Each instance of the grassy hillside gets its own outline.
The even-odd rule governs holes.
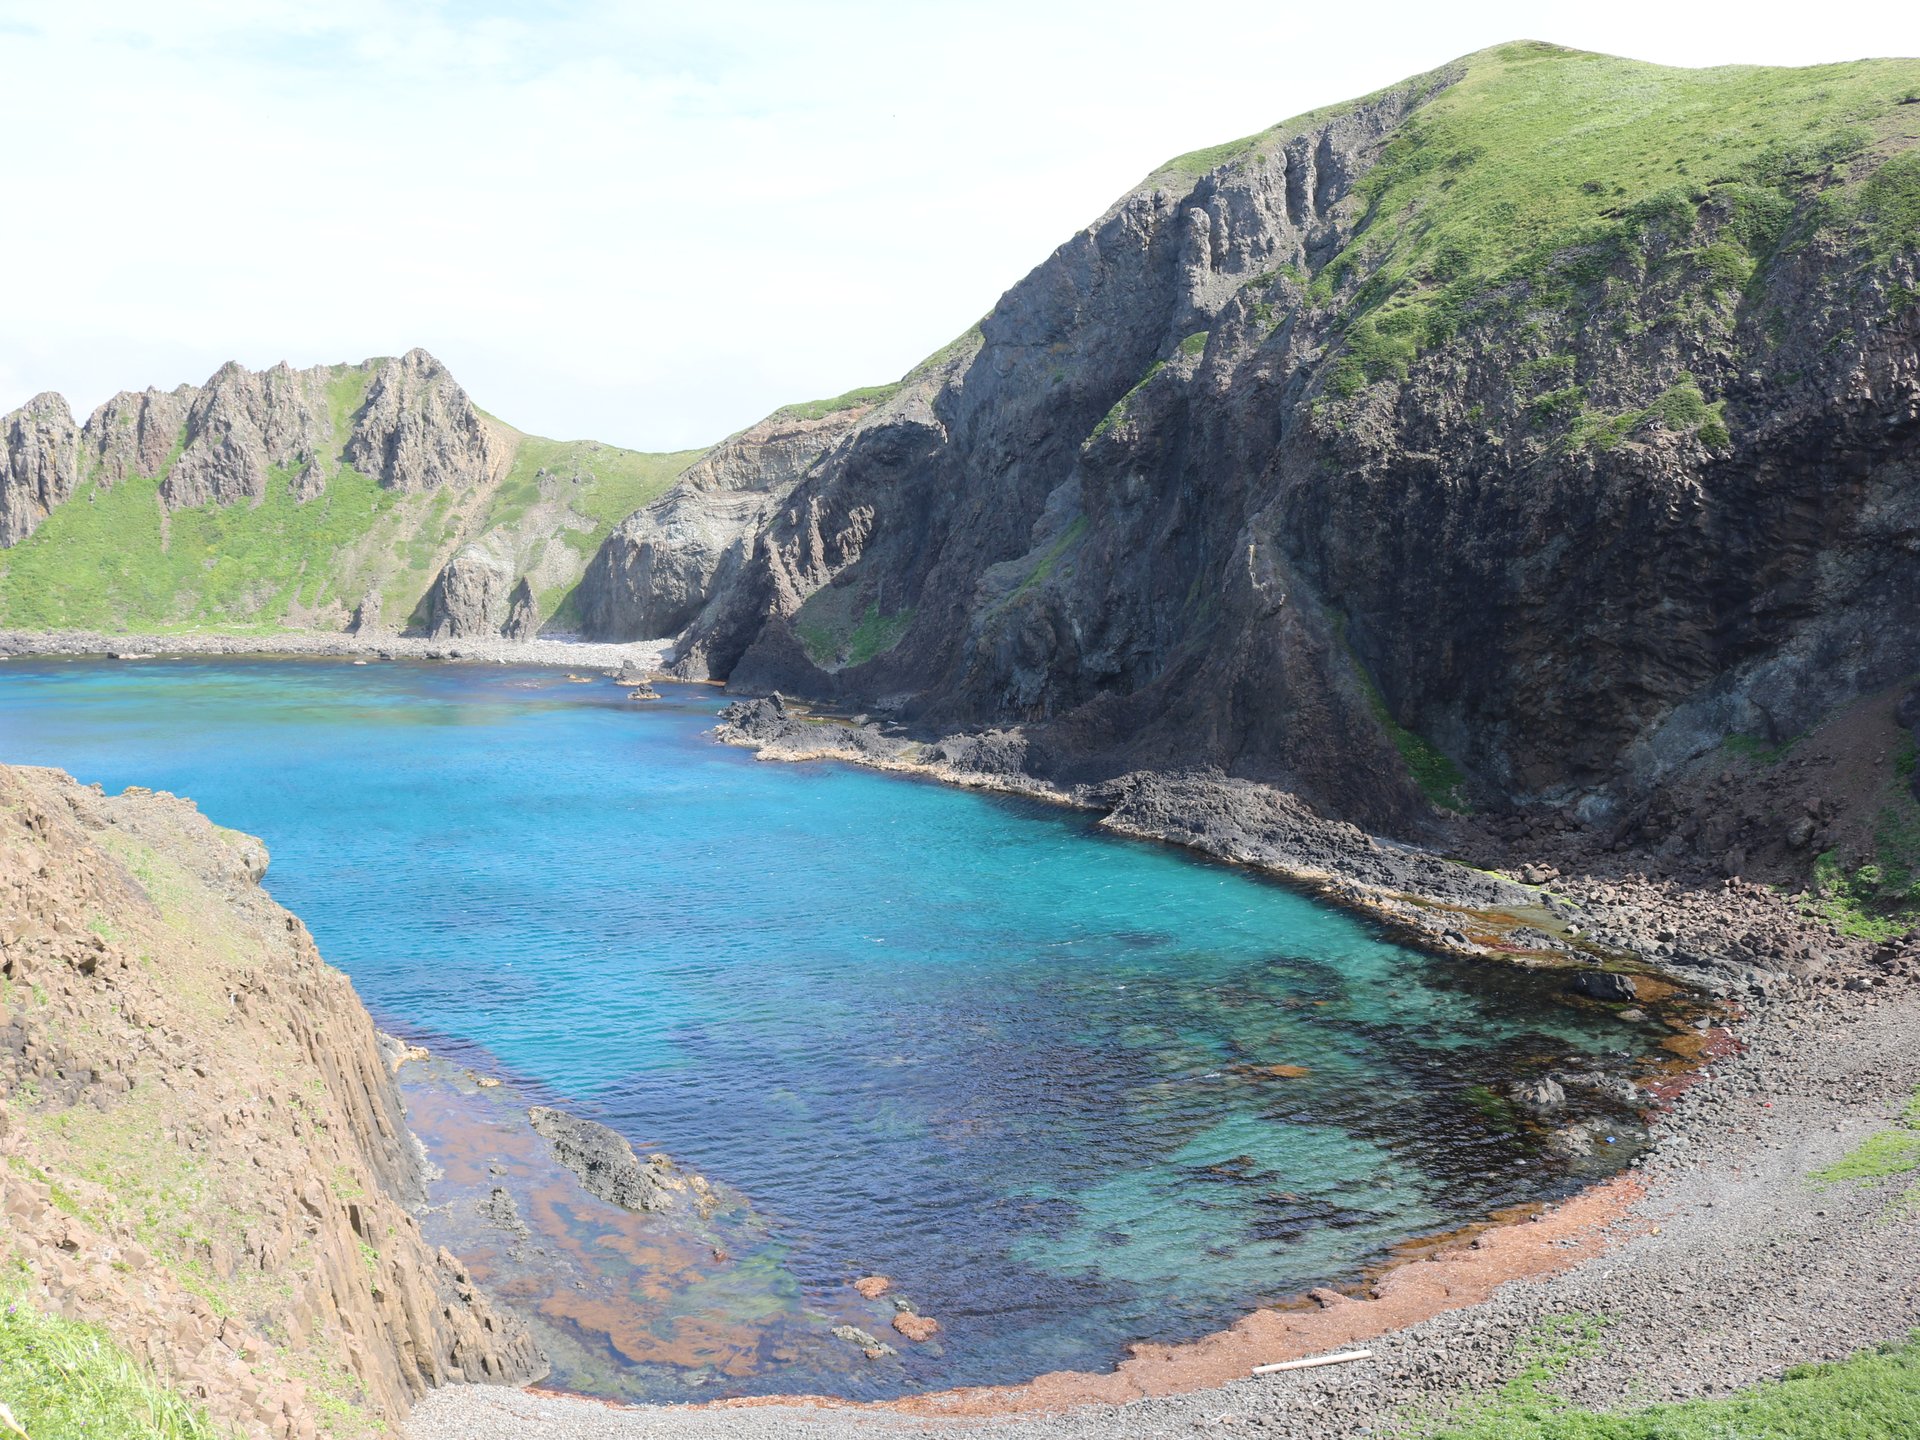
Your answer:
[[[376,596],[383,625],[392,628],[414,619],[438,571],[465,542],[486,541],[511,558],[536,591],[543,621],[563,607],[594,549],[619,521],[662,491],[700,452],[654,455],[585,441],[559,443],[498,426],[516,448],[509,471],[497,485],[409,494],[389,490],[342,461],[315,499],[296,500],[286,474],[274,473],[260,502],[165,509],[159,496],[184,437],[160,473],[107,485],[90,475],[27,541],[0,553],[0,627],[139,633],[343,628],[366,596]],[[367,368],[344,366],[331,398],[335,455],[343,448],[366,388]]]
[[[1399,1432],[1432,1440],[1748,1440],[1901,1440],[1920,1433],[1920,1334],[1840,1362],[1798,1366],[1780,1380],[1732,1395],[1616,1412],[1596,1412],[1576,1407],[1552,1392],[1551,1384],[1575,1358],[1594,1352],[1606,1322],[1603,1316],[1565,1315],[1546,1321],[1521,1348],[1522,1370],[1497,1394],[1467,1403],[1444,1428],[1416,1424]]]
[[[1356,239],[1312,280],[1309,302],[1340,302],[1349,318],[1333,387],[1342,393],[1403,372],[1411,359],[1480,321],[1544,309],[1572,318],[1602,306],[1624,260],[1695,269],[1707,298],[1737,296],[1762,264],[1824,231],[1852,231],[1866,253],[1880,257],[1915,240],[1920,200],[1920,60],[1879,60],[1797,69],[1734,67],[1686,70],[1521,42],[1467,57],[1463,76],[1409,116],[1359,187],[1367,212]],[[1717,239],[1695,250],[1689,243],[1704,212],[1712,214]],[[1568,392],[1557,402],[1572,416],[1581,414],[1580,397]],[[1544,397],[1568,387],[1542,383]]]

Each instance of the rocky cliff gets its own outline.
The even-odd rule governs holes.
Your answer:
[[[1196,763],[1267,781],[1373,826],[1423,834],[1442,807],[1555,805],[1604,823],[1732,736],[1777,746],[1843,704],[1919,669],[1916,437],[1920,437],[1920,63],[1892,60],[1805,70],[1676,70],[1523,42],[1477,54],[1372,96],[1164,166],[1006,294],[971,338],[833,439],[794,483],[729,482],[766,500],[734,522],[688,487],[671,500],[701,515],[698,542],[679,541],[668,501],[609,539],[582,589],[582,611],[607,639],[678,631],[681,670],[894,715],[924,733],[1019,723],[1028,767],[1064,780]],[[729,567],[680,560],[692,552],[738,556]]]
[[[410,1207],[421,1198],[424,1160],[404,1121],[389,1058],[346,979],[322,961],[304,927],[256,885],[268,862],[260,842],[212,826],[186,801],[139,791],[112,798],[49,770],[0,769],[0,1243],[0,1256],[26,1268],[38,1303],[101,1325],[172,1383],[247,1436],[311,1436],[323,1414],[332,1434],[383,1434],[428,1387],[460,1380],[524,1383],[545,1369],[521,1322],[493,1307],[453,1256],[424,1244]]]
[[[483,414],[438,360],[416,349],[401,357],[296,370],[284,364],[257,373],[229,363],[202,385],[117,394],[77,427],[59,395],[41,395],[0,422],[0,624],[35,629],[300,628],[499,636],[509,619],[505,604],[475,611],[436,598],[463,583],[456,559],[478,545],[527,590],[512,619],[521,632],[572,624],[572,591],[596,545],[619,520],[664,488],[695,455],[648,455],[587,442],[555,442],[523,434]]]

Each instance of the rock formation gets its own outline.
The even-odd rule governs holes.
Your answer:
[[[186,413],[183,451],[164,478],[159,495],[172,509],[263,498],[272,470],[286,471],[293,493],[304,499],[317,494],[337,462],[328,401],[331,373],[325,366],[298,372],[283,364],[257,374],[229,361],[195,395]]]
[[[468,545],[440,572],[427,598],[427,632],[430,638],[470,638],[501,635],[509,617],[514,578],[511,566],[478,545]]]
[[[402,357],[379,362],[343,456],[347,462],[391,488],[411,492],[447,487],[472,487],[493,478],[508,457],[500,439],[445,368],[424,350],[415,348]]]
[[[121,392],[100,406],[86,422],[84,450],[87,466],[102,487],[110,487],[133,476],[161,476],[166,470],[175,444],[183,440],[189,409],[200,391],[185,384],[168,393],[150,388],[141,392]]]
[[[823,454],[867,417],[872,405],[852,405],[818,417],[778,413],[721,443],[688,470],[665,495],[626,520],[600,547],[581,582],[580,608],[589,633],[655,638],[677,634],[697,619],[709,596],[731,583],[745,565],[753,539]]]
[[[520,1321],[494,1309],[453,1256],[427,1248],[409,1208],[421,1196],[422,1155],[406,1128],[388,1060],[348,981],[321,960],[305,928],[257,887],[268,860],[260,842],[211,826],[186,801],[139,791],[113,799],[49,770],[0,769],[0,1150],[0,1254],[26,1267],[38,1303],[101,1325],[174,1384],[247,1436],[312,1436],[323,1406],[338,1434],[395,1425],[426,1387],[460,1380],[525,1383],[545,1370]]]
[[[401,357],[295,370],[284,363],[258,373],[229,362],[203,385],[120,393],[99,407],[76,432],[61,397],[44,394],[0,421],[0,626],[37,630],[159,630],[183,623],[360,631],[427,627],[442,591],[460,586],[463,550],[477,544],[508,567],[506,603],[475,632],[455,613],[435,633],[532,636],[565,605],[599,541],[641,501],[663,489],[697,454],[653,456],[587,441],[556,442],[530,437],[482,414],[438,360],[417,348]],[[21,548],[52,509],[75,507],[58,543]]]
[[[31,534],[53,509],[72,494],[76,473],[78,435],[65,400],[56,394],[42,393],[0,421],[0,486],[0,547],[14,545]]]
[[[585,1189],[597,1198],[635,1213],[688,1212],[710,1213],[719,1201],[714,1188],[702,1175],[682,1171],[668,1155],[654,1153],[641,1162],[626,1139],[611,1128],[546,1107],[534,1106],[527,1113],[532,1129],[551,1143],[555,1161],[577,1175]]]

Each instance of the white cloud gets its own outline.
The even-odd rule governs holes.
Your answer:
[[[1632,3],[1546,14],[1538,3],[1301,5],[1221,0],[1201,8],[1128,0],[663,5],[601,1],[193,0],[0,3],[0,122],[12,139],[4,189],[8,311],[0,342],[0,411],[53,387],[84,411],[118,388],[202,379],[222,361],[316,363],[425,345],[443,357],[484,406],[530,430],[664,448],[712,440],[782,403],[893,377],[974,321],[1007,286],[1160,160],[1384,84],[1490,43],[1525,35],[1672,63],[1800,63],[1920,50],[1920,22],[1909,4],[1738,11]]]

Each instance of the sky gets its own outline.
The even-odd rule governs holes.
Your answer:
[[[118,389],[202,381],[224,362],[307,365],[429,348],[485,409],[532,433],[668,450],[709,443],[788,403],[893,379],[969,327],[1011,285],[1163,160],[1383,86],[1493,43],[1526,37],[1672,64],[1798,64],[1920,52],[1920,4],[1768,5],[1457,3],[1116,0],[788,0],[763,3],[627,0],[0,0],[0,132],[10,136],[0,217],[7,318],[0,330],[0,413],[49,388],[84,415]]]

